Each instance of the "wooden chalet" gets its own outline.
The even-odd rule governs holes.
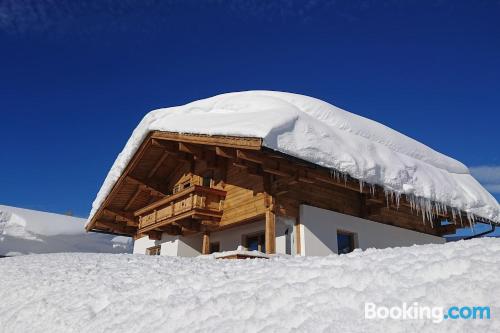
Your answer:
[[[234,250],[240,245],[249,250],[259,250],[268,254],[281,253],[304,255],[317,255],[348,252],[357,247],[380,247],[418,243],[444,242],[442,235],[455,232],[456,224],[443,222],[453,218],[447,214],[435,215],[433,225],[422,222],[422,218],[402,196],[399,205],[387,199],[382,188],[362,186],[359,182],[348,177],[336,177],[330,170],[264,147],[260,138],[199,135],[154,131],[149,133],[104,201],[88,223],[87,230],[134,237],[136,244],[134,252],[147,254],[192,255]]]

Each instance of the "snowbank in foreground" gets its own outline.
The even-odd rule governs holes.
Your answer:
[[[201,331],[234,332],[276,331],[341,332],[385,332],[418,331],[423,332],[500,331],[500,290],[498,280],[500,273],[500,239],[478,239],[440,245],[429,245],[379,250],[357,251],[348,255],[323,257],[308,257],[241,260],[218,260],[207,258],[186,258],[133,255],[90,254],[67,254],[35,255],[0,259],[0,332],[192,332]],[[364,320],[364,302],[388,306],[417,302],[427,306],[491,306],[491,320],[446,320],[436,324],[429,320]]]
[[[86,233],[84,227],[86,219],[64,215],[32,210],[8,206],[0,205],[0,255],[7,256],[35,253],[76,252],[102,252],[115,253],[130,252],[129,238],[93,233]]]

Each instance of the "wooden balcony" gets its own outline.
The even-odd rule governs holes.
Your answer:
[[[186,231],[199,232],[202,224],[211,227],[217,226],[222,216],[224,201],[226,195],[225,191],[197,185],[194,185],[186,189],[157,201],[135,212],[135,216],[139,216],[139,226],[138,233],[144,233],[158,231],[164,231],[171,234],[181,234]]]

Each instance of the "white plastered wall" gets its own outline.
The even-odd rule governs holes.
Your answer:
[[[212,232],[210,236],[210,242],[220,242],[220,251],[229,251],[236,250],[242,244],[244,235],[260,232],[264,232],[265,228],[265,220],[247,224],[217,232]],[[285,233],[288,228],[290,234],[292,228],[286,224],[284,220],[280,219],[276,219],[276,253],[286,253],[287,249],[287,236]],[[288,244],[288,250],[290,247]]]
[[[190,257],[200,255],[202,244],[202,238],[201,234],[186,237],[180,236],[170,236],[164,233],[161,240],[152,240],[147,236],[137,239],[134,244],[134,254],[146,254],[146,249],[157,245],[161,245],[161,255]],[[265,231],[265,221],[259,221],[254,223],[246,224],[217,232],[212,232],[210,236],[210,242],[220,242],[220,251],[228,251],[235,250],[242,244],[244,235]],[[294,229],[293,225],[295,221],[279,217],[276,221],[276,252],[284,254],[295,254]]]
[[[161,245],[161,255],[191,257],[199,255],[201,249],[202,239],[201,235],[185,236],[171,236],[165,233],[162,236],[161,240],[152,240],[147,236],[135,240],[133,254],[146,254],[146,249],[157,245]]]
[[[371,221],[323,209],[305,205],[300,205],[300,223],[301,255],[307,255],[322,256],[337,253],[337,230],[352,232],[356,234],[356,247],[363,249],[372,248],[381,248],[401,246],[410,246],[416,244],[441,243],[445,242],[444,238],[417,232],[397,227]]]

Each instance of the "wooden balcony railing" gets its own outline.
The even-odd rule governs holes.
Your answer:
[[[154,230],[162,230],[171,225],[181,225],[187,221],[192,222],[193,220],[206,221],[213,223],[219,222],[223,212],[224,199],[226,195],[225,191],[197,185],[194,185],[186,189],[164,198],[141,209],[137,210],[134,214],[139,217],[139,233]]]

